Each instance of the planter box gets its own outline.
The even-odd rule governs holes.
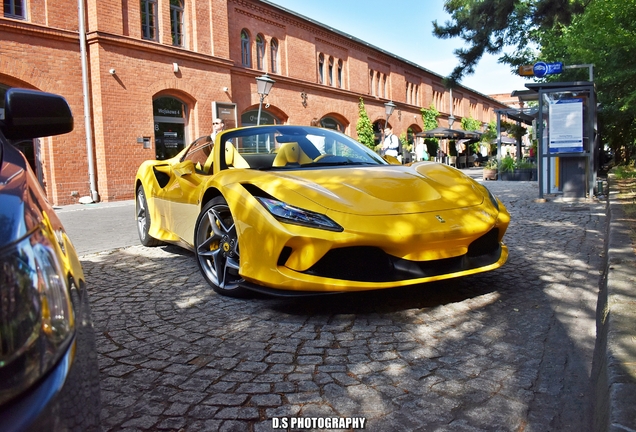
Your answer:
[[[506,181],[529,181],[533,180],[533,171],[537,171],[532,169],[518,169],[512,172],[501,172],[501,180]]]

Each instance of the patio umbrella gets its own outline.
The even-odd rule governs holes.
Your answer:
[[[416,135],[417,137],[432,138],[441,138],[458,139],[466,137],[466,131],[455,130],[447,128],[441,127],[436,127],[438,128],[417,133]]]
[[[471,139],[476,140],[480,139],[483,134],[482,132],[476,131],[461,131],[464,132],[465,136],[464,138],[468,138]]]

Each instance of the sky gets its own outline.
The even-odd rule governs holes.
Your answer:
[[[266,0],[272,3],[319,22],[327,26],[350,35],[443,76],[449,75],[458,64],[458,60],[453,53],[454,49],[464,47],[462,39],[439,39],[432,34],[434,20],[441,24],[451,19],[443,8],[444,0]],[[460,84],[486,95],[504,93],[526,89],[524,85],[533,81],[512,74],[508,65],[496,63],[499,56],[484,55],[477,66],[474,74],[465,76]]]

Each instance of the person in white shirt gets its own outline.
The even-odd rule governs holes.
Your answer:
[[[384,128],[385,137],[383,143],[382,150],[384,154],[398,158],[399,141],[398,137],[392,133],[392,126],[388,126]]]

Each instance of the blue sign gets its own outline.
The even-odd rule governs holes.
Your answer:
[[[563,70],[563,63],[561,62],[550,63],[542,62],[536,62],[533,67],[533,72],[535,76],[541,78],[547,75],[554,74],[560,74]]]

